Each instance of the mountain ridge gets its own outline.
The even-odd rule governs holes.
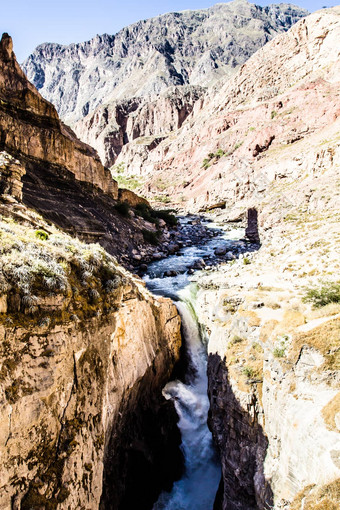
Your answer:
[[[277,33],[287,29],[296,21],[307,14],[306,10],[287,4],[260,7],[243,0],[224,4],[217,4],[205,10],[185,11],[178,13],[169,13],[146,20],[142,20],[124,28],[114,35],[97,35],[89,41],[67,45],[52,43],[39,45],[23,64],[23,68],[29,79],[47,99],[53,102],[64,121],[71,123],[93,111],[100,103],[137,96],[155,96],[168,87],[185,84],[202,85],[210,84],[222,75],[232,73],[234,68],[245,62],[250,55]]]

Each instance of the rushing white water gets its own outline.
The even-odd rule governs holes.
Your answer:
[[[182,319],[183,329],[188,351],[195,373],[192,379],[186,383],[176,380],[169,383],[165,386],[163,393],[166,398],[174,400],[179,419],[178,425],[182,436],[182,447],[185,459],[185,472],[183,477],[175,483],[171,493],[162,493],[158,501],[154,506],[154,510],[212,510],[220,478],[220,467],[213,448],[211,433],[207,426],[207,418],[209,406],[209,401],[207,396],[206,351],[201,341],[199,329],[194,312],[189,303],[179,302],[177,306]]]

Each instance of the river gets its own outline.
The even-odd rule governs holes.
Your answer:
[[[199,326],[195,311],[195,284],[190,281],[189,269],[196,262],[202,259],[208,264],[212,264],[216,258],[214,254],[216,248],[224,247],[235,254],[246,250],[246,244],[239,240],[244,236],[244,229],[221,230],[220,234],[205,244],[183,248],[180,253],[151,264],[144,278],[149,289],[156,294],[170,297],[174,299],[182,320],[182,331],[189,362],[189,369],[182,379],[169,382],[163,390],[164,398],[173,400],[179,417],[178,425],[182,436],[182,449],[185,461],[184,476],[174,484],[171,493],[163,492],[154,506],[152,510],[212,510],[221,474],[220,463],[212,442],[212,437],[207,425],[209,402],[207,394],[207,357],[206,340]],[[163,274],[170,269],[175,275],[166,277]],[[211,223],[211,227],[217,227]]]

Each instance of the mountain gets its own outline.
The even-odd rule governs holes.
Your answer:
[[[337,50],[337,41],[340,33],[338,10],[323,10],[299,21],[287,33],[279,35],[256,53],[229,79],[223,79],[199,102],[180,128],[164,138],[156,147],[147,149],[146,144],[142,139],[137,139],[124,146],[116,163],[124,166],[126,174],[138,175],[149,197],[168,197],[190,210],[205,209],[223,201],[228,209],[244,199],[250,199],[256,193],[264,194],[274,184],[302,178],[305,171],[311,177],[320,163],[320,158],[327,157],[328,146],[322,140],[336,140],[339,120],[339,56]]]
[[[66,231],[87,241],[100,243],[129,268],[133,269],[133,261],[138,264],[140,259],[147,260],[154,255],[155,249],[150,240],[156,243],[156,236],[161,234],[162,226],[156,232],[156,226],[132,211],[138,204],[149,212],[148,202],[125,188],[119,189],[109,170],[102,165],[95,150],[78,139],[71,129],[61,122],[53,105],[44,99],[37,90],[27,79],[16,60],[11,37],[4,33],[0,43],[0,132],[1,172],[0,190],[3,195],[11,197],[14,192],[14,196]],[[157,224],[156,216],[152,219],[149,213],[148,219]]]
[[[155,97],[170,86],[189,85],[209,86],[222,76],[230,75],[260,47],[279,33],[288,29],[297,21],[307,14],[306,10],[287,4],[273,5],[266,7],[260,7],[249,3],[245,0],[237,0],[229,3],[220,3],[208,9],[170,13],[136,23],[123,29],[115,35],[98,35],[88,42],[65,46],[53,43],[39,45],[23,64],[24,72],[45,98],[53,103],[62,119],[70,124],[92,112],[99,104],[135,97]]]

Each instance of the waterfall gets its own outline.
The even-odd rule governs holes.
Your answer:
[[[202,342],[199,328],[191,302],[179,301],[177,307],[182,319],[183,333],[187,348],[188,355],[193,369],[193,373],[186,382],[176,380],[168,383],[163,390],[165,398],[173,400],[179,417],[178,425],[182,436],[182,447],[185,459],[185,472],[182,478],[174,484],[171,493],[162,493],[158,501],[154,506],[153,510],[212,510],[221,474],[219,463],[214,451],[211,434],[207,426],[207,418],[209,407],[209,402],[207,394],[207,377],[206,372],[207,358],[206,349]]]

